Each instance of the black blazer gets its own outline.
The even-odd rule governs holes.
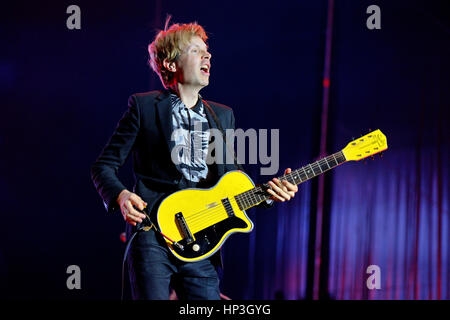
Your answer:
[[[173,129],[172,122],[171,106],[169,90],[133,94],[128,100],[128,109],[119,122],[113,134],[97,159],[91,167],[91,177],[96,188],[103,200],[107,211],[111,212],[118,209],[117,198],[120,192],[126,188],[117,177],[118,169],[123,165],[130,153],[133,157],[133,167],[135,175],[135,183],[133,191],[147,202],[149,212],[153,211],[156,204],[165,196],[182,188],[182,176],[171,159],[170,140]],[[216,115],[223,130],[235,127],[235,121],[232,109],[228,107],[211,101],[207,101]],[[235,164],[217,164],[217,181],[224,173],[236,169]],[[218,128],[210,111],[205,108],[210,128]],[[226,155],[226,147],[224,143],[223,155]]]

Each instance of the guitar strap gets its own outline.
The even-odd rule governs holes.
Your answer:
[[[233,155],[234,161],[234,165],[240,170],[244,172],[244,170],[242,166],[238,163],[234,150],[232,149],[228,146],[226,136],[224,130],[219,121],[218,118],[210,105],[203,99],[202,100],[202,101],[205,106],[211,114],[217,126],[221,132],[222,134],[223,140],[227,149]]]

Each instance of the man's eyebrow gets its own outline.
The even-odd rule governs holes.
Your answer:
[[[190,45],[189,45],[188,49],[190,49],[195,46],[196,47],[200,49],[202,48],[197,44],[192,44]],[[209,46],[207,45],[205,47],[207,51],[209,48]]]

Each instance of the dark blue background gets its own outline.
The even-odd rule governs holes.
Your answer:
[[[2,49],[0,55],[1,110],[0,125],[0,182],[3,241],[0,246],[0,296],[5,298],[116,299],[120,297],[121,262],[124,246],[119,239],[125,223],[120,215],[107,215],[90,179],[89,168],[106,142],[125,109],[128,97],[133,93],[162,88],[158,78],[147,67],[147,47],[158,29],[162,29],[166,14],[171,14],[174,22],[198,21],[208,32],[212,63],[210,85],[201,92],[205,98],[228,105],[234,109],[238,128],[280,128],[280,176],[286,167],[296,168],[318,158],[327,1],[135,1],[17,2],[3,8],[1,14]],[[337,0],[335,4],[332,59],[328,147],[329,153],[339,150],[353,137],[378,127],[387,133],[392,152],[415,147],[418,135],[423,146],[448,148],[450,22],[447,1],[353,1]],[[295,291],[289,298],[301,298],[308,295],[307,281],[308,245],[308,224],[301,235],[279,229],[281,216],[302,207],[302,222],[309,223],[314,201],[314,184],[308,183],[292,202],[267,211],[249,213],[256,223],[255,235],[237,235],[229,240],[224,249],[225,271],[222,291],[233,298],[273,298],[276,290]],[[303,252],[296,264],[303,272],[294,288],[288,289],[289,280],[278,281],[275,264],[279,244],[296,240],[304,237],[296,252]],[[67,290],[65,269],[72,264],[79,265],[82,272],[82,290]],[[382,15],[382,30],[368,30],[366,8],[372,4],[380,5]],[[72,3],[81,7],[81,30],[68,30],[66,9]],[[121,180],[131,188],[134,182],[129,162],[120,172]],[[265,182],[269,177],[259,177],[258,166],[247,166],[256,182]],[[440,121],[445,141],[436,142],[434,132]],[[287,256],[283,266],[293,263]]]

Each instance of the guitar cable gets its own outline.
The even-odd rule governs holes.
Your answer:
[[[121,294],[121,301],[123,301],[124,290],[125,282],[125,275],[124,277],[125,269],[125,265],[127,256],[133,240],[138,233],[143,231],[146,232],[153,228],[154,230],[166,239],[173,245],[177,247],[182,250],[184,250],[184,246],[177,242],[171,239],[159,230],[156,226],[150,219],[149,215],[143,210],[139,210],[137,207],[133,206],[136,210],[146,215],[144,219],[137,230],[135,231],[127,242],[122,262]]]

